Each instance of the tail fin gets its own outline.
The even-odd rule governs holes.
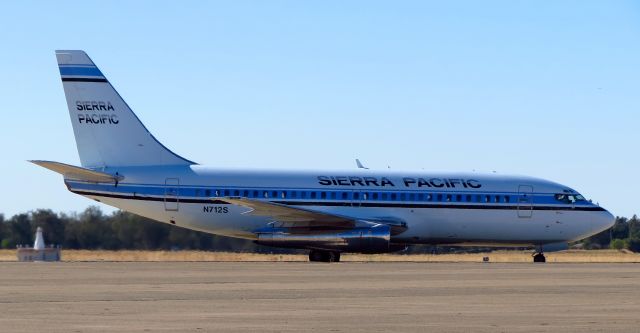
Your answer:
[[[95,168],[122,166],[181,165],[196,164],[179,156],[162,145],[145,127],[84,51],[76,50],[58,50],[56,55],[65,93],[82,167]]]

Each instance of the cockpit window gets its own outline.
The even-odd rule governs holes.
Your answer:
[[[555,196],[554,196],[556,200],[565,203],[573,203],[582,201],[586,201],[586,200],[582,195],[578,194],[568,194],[562,193],[564,194],[555,194]]]

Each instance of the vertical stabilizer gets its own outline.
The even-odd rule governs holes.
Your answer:
[[[76,50],[58,50],[56,55],[66,97],[82,167],[93,168],[124,166],[179,165],[189,165],[194,163],[179,156],[169,150],[156,140],[153,136],[145,127],[84,51]]]

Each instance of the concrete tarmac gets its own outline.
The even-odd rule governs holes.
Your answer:
[[[88,262],[30,263],[0,262],[0,332],[248,332],[297,332],[301,331],[368,332],[640,332],[640,264],[537,264],[453,263],[250,263],[184,262],[178,263]]]

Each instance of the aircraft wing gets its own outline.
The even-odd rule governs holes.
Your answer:
[[[234,205],[244,206],[251,209],[244,213],[259,216],[268,216],[273,218],[274,220],[283,224],[281,227],[336,227],[353,228],[357,222],[352,218],[311,210],[289,206],[283,204],[236,197],[214,198]]]

